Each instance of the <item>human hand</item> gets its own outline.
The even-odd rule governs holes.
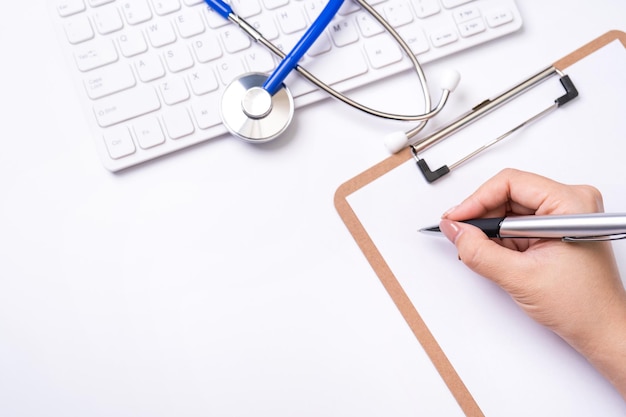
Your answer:
[[[498,284],[535,320],[551,329],[584,355],[615,384],[626,399],[626,292],[620,277],[610,242],[564,242],[554,239],[490,239],[478,228],[456,221],[484,217],[498,217],[535,214],[540,215],[603,212],[602,196],[596,188],[585,185],[565,185],[535,174],[507,168],[485,183],[459,205],[443,214],[440,224],[441,231],[456,245],[461,260],[472,270]]]

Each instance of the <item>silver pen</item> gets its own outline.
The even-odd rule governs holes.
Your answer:
[[[566,241],[592,241],[613,240],[626,238],[626,213],[592,213],[590,214],[560,215],[533,215],[495,218],[481,218],[462,221],[480,228],[489,238],[535,238],[558,239]],[[439,226],[420,229],[420,232],[441,234]]]

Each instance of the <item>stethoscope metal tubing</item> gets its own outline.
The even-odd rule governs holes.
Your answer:
[[[552,66],[541,71],[528,79],[521,82],[493,99],[487,99],[440,130],[426,137],[411,145],[415,154],[423,151],[477,120],[527,90],[531,88],[555,74],[562,74],[559,70]]]
[[[391,120],[406,121],[417,121],[422,123],[410,131],[416,133],[424,127],[426,121],[439,113],[443,108],[449,96],[449,91],[445,90],[436,108],[431,110],[431,101],[429,92],[426,83],[425,75],[419,63],[406,43],[378,12],[363,0],[355,0],[377,20],[399,44],[412,63],[419,78],[424,98],[424,105],[426,113],[418,115],[406,115],[389,113],[371,108],[355,101],[337,91],[316,77],[299,64],[294,69],[310,82],[331,96],[341,101],[350,106],[369,114],[377,117]],[[260,43],[282,60],[287,55],[242,18],[231,12],[228,17],[230,21],[237,25],[255,41]]]

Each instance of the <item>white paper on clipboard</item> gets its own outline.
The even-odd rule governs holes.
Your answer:
[[[444,211],[454,205],[503,168],[512,167],[541,174],[562,182],[593,184],[603,192],[606,211],[626,211],[624,154],[626,149],[626,48],[617,38],[568,66],[564,72],[571,77],[580,94],[578,98],[519,132],[432,184],[426,183],[411,157],[382,174],[365,173],[342,186],[336,197],[336,207],[416,335],[416,329],[405,313],[410,303],[438,346],[451,366],[467,391],[459,396],[471,396],[480,411],[464,406],[465,415],[510,416],[621,416],[626,415],[626,404],[613,387],[576,352],[558,337],[527,317],[504,292],[495,285],[470,271],[458,260],[454,247],[446,240],[418,233],[418,229],[436,223]],[[481,139],[468,147],[479,145],[510,129],[514,118],[541,110],[563,92],[556,81],[540,88],[531,97],[505,105],[508,115],[497,112],[459,134],[474,139],[482,135]],[[436,146],[425,156],[433,168],[455,160],[454,152],[467,153],[457,145],[464,139],[451,138]],[[626,241],[616,241],[614,246],[620,269],[626,282]],[[389,291],[389,277],[401,287],[399,297]],[[487,126],[489,133],[475,133]],[[425,348],[431,352],[431,342],[425,342]],[[452,392],[458,384],[449,384]]]

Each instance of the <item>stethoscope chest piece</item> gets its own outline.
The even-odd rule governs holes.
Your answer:
[[[285,131],[293,118],[294,110],[294,102],[290,91],[284,86],[272,96],[263,87],[268,76],[258,73],[250,73],[237,78],[228,85],[224,91],[221,102],[220,111],[223,123],[228,130],[234,135],[249,142],[260,143],[267,142],[275,138]]]

